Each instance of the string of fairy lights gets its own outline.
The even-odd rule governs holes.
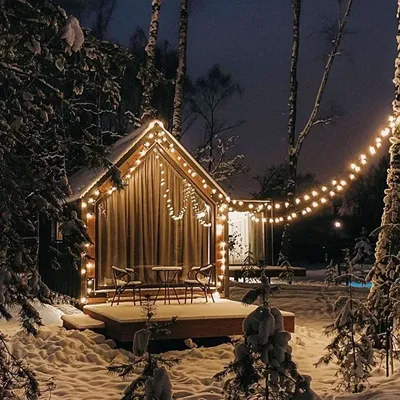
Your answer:
[[[276,212],[280,213],[290,207],[289,202],[273,202],[273,205],[268,203],[255,205],[251,203],[248,204],[248,210],[253,213],[251,216],[255,222],[263,222],[278,223],[292,220],[311,213],[322,205],[329,203],[329,199],[341,194],[349,185],[352,181],[356,180],[362,170],[369,162],[369,157],[375,156],[383,145],[383,141],[389,137],[400,124],[400,117],[396,118],[390,116],[388,126],[381,130],[380,135],[376,137],[373,143],[368,146],[367,152],[360,154],[357,160],[350,163],[349,170],[347,176],[342,179],[332,179],[330,183],[321,186],[294,199],[294,207],[304,205],[301,209],[293,209],[290,213],[278,216],[274,218],[259,218],[256,214],[266,209],[271,210],[273,206]],[[156,133],[150,132],[148,136],[149,141],[144,143],[143,147],[133,165],[129,168],[129,172],[124,176],[125,184],[128,184],[131,174],[141,162],[141,158],[146,155],[149,148],[156,142],[164,146],[165,151],[175,152],[175,147],[173,142],[168,140],[163,129]],[[200,219],[205,225],[204,214],[206,207],[200,210],[198,202],[194,199],[195,195],[195,190],[193,186],[186,181],[183,193],[183,207],[179,213],[175,213],[171,205],[168,207],[172,210],[171,217],[176,220],[182,219],[183,215],[187,209],[188,201],[191,200]],[[221,191],[211,188],[210,196],[216,202],[222,215],[229,211],[235,211],[243,207],[244,201],[232,200]],[[181,166],[193,179],[197,175],[192,166],[179,155],[176,159],[181,162]],[[85,208],[89,205],[94,205],[95,201],[93,197],[97,198],[101,195],[97,188],[87,202],[82,202],[82,208]],[[168,203],[172,203],[172,199],[167,196],[170,189],[166,187],[163,195],[167,200]],[[209,188],[209,183],[205,179],[201,180],[204,189]],[[111,187],[107,190],[107,194],[111,195],[117,188]],[[94,213],[88,212],[86,216],[88,220],[93,217]],[[161,177],[161,186],[165,185],[165,179]],[[160,163],[161,174],[165,174],[165,171]]]
[[[340,178],[336,178],[294,199],[292,205],[288,202],[254,202],[230,199],[220,187],[207,178],[207,174],[203,171],[196,172],[196,163],[190,156],[178,151],[175,155],[177,143],[174,138],[166,133],[161,122],[157,121],[150,124],[145,134],[145,143],[139,147],[139,152],[135,154],[134,160],[123,178],[124,184],[129,185],[132,174],[141,163],[144,157],[153,146],[155,152],[158,145],[161,150],[171,154],[180,167],[196,185],[185,180],[181,194],[182,198],[182,207],[178,212],[174,209],[171,189],[167,187],[163,162],[160,163],[160,184],[162,188],[162,195],[166,202],[170,217],[174,220],[178,221],[182,219],[190,203],[200,223],[206,227],[210,227],[209,214],[209,207],[206,202],[198,201],[195,187],[203,186],[203,195],[209,196],[217,206],[217,220],[216,231],[217,237],[223,230],[222,223],[228,219],[228,211],[246,211],[253,222],[277,224],[284,223],[309,215],[321,208],[321,206],[329,204],[331,199],[345,191],[353,181],[357,179],[361,172],[369,163],[371,158],[375,156],[384,143],[400,126],[400,118],[391,116],[387,125],[367,148],[349,166],[347,172],[340,174]],[[101,191],[95,182],[82,196],[81,206],[87,221],[95,218],[96,205],[103,196],[112,195],[117,189],[114,185]],[[87,281],[87,294],[90,295],[94,289],[94,281],[92,274],[94,267],[94,262],[89,259],[82,271],[82,275],[88,274]],[[222,262],[221,270],[225,269],[225,241],[221,241],[219,250]],[[271,217],[266,218],[266,211],[270,211]],[[160,129],[154,129],[157,123]],[[87,244],[88,248],[92,244]],[[201,173],[202,177],[197,174]]]
[[[207,227],[211,227],[211,222],[207,222],[206,218],[209,214],[210,207],[204,203],[203,207],[201,207],[197,199],[196,192],[193,186],[184,179],[183,180],[182,203],[182,207],[177,214],[174,209],[173,202],[172,194],[170,189],[167,185],[165,175],[165,164],[161,161],[159,165],[160,171],[160,187],[162,192],[162,196],[165,200],[169,215],[174,221],[182,220],[188,208],[189,200],[191,204],[193,209],[196,215],[196,218],[202,226]],[[157,154],[155,159],[159,159],[159,155]]]

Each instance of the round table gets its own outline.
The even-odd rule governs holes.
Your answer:
[[[175,287],[174,282],[179,272],[181,272],[183,268],[180,266],[154,266],[151,270],[157,273],[157,279],[160,284],[160,286],[157,292],[154,302],[155,303],[162,288],[164,288],[164,304],[167,304],[167,298],[169,304],[171,304],[170,289],[171,287],[173,290],[179,305],[180,303],[179,298],[176,291]]]

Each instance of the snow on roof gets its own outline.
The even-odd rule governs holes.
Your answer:
[[[117,141],[115,144],[110,147],[107,158],[114,165],[139,142],[148,130],[152,129],[157,123],[164,131],[181,151],[187,159],[196,164],[202,170],[204,175],[208,177],[214,186],[222,193],[227,196],[225,192],[209,175],[200,164],[196,161],[179,141],[177,141],[173,135],[165,129],[162,122],[154,119],[148,126],[143,126],[134,130],[130,133]],[[66,199],[68,203],[75,201],[81,198],[110,170],[106,168],[89,169],[87,168],[83,168],[69,178],[69,183],[72,191],[72,195]]]
[[[71,176],[69,179],[69,183],[73,194],[67,198],[67,202],[72,202],[82,197],[102,176],[108,172],[108,169],[104,168],[88,169],[90,168],[82,168]],[[110,147],[107,157],[110,162],[114,164],[130,150],[142,136],[148,128],[143,126],[132,131],[132,132],[118,140],[115,144]]]

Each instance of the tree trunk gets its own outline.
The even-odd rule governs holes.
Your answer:
[[[181,0],[180,19],[179,42],[179,48],[178,50],[179,60],[176,78],[174,100],[174,104],[172,128],[172,133],[179,141],[182,131],[182,116],[183,94],[184,81],[186,70],[187,35],[188,25],[188,0]]]
[[[287,200],[289,203],[289,207],[293,208],[297,175],[297,166],[298,156],[295,150],[296,146],[296,126],[298,89],[297,70],[299,54],[300,38],[300,26],[301,4],[301,0],[292,0],[293,18],[293,40],[290,73],[290,86],[289,109],[288,134],[288,166],[288,181],[286,190],[287,192]],[[285,223],[284,229],[282,237],[281,252],[279,257],[282,262],[282,259],[288,259],[290,250],[290,237],[289,224]]]
[[[390,304],[389,296],[383,297],[382,293],[381,285],[387,284],[389,291],[392,284],[390,279],[386,271],[388,260],[391,255],[397,255],[400,251],[400,242],[398,239],[398,232],[391,229],[395,224],[400,224],[400,126],[399,122],[400,114],[400,3],[399,1],[398,10],[397,57],[395,63],[395,73],[393,82],[395,86],[395,98],[393,102],[393,115],[394,119],[391,124],[392,134],[390,141],[391,145],[389,150],[390,158],[389,168],[387,174],[387,189],[385,190],[384,205],[381,223],[381,229],[379,234],[375,252],[376,263],[374,273],[372,277],[372,286],[368,298],[370,307],[374,307],[374,314],[380,323],[386,312],[393,310],[387,310]],[[393,327],[393,317],[386,324],[385,330]],[[381,332],[379,325],[376,329]]]
[[[389,150],[390,158],[390,162],[387,177],[387,188],[385,192],[383,213],[381,223],[381,227],[393,224],[400,224],[400,201],[399,197],[400,189],[400,130],[398,124],[393,131],[393,135],[390,140],[391,145]],[[393,102],[393,115],[395,119],[400,118],[400,3],[399,1],[398,12],[397,57],[395,63],[395,74],[394,78],[395,90],[395,98]],[[387,230],[383,229],[379,235],[375,255],[377,261],[389,254],[389,249],[391,254],[398,254],[400,243],[390,242]],[[379,264],[377,268],[381,267],[385,268],[385,264]]]
[[[158,34],[160,14],[161,4],[162,0],[152,0],[152,12],[150,25],[148,42],[145,51],[147,56],[145,77],[142,81],[143,89],[141,105],[141,119],[143,123],[154,117],[151,105],[151,101],[153,96],[154,87],[155,63],[156,46]]]

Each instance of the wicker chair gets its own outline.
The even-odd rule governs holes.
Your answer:
[[[132,289],[133,304],[136,305],[136,289],[139,293],[139,300],[141,305],[141,288],[142,282],[134,279],[135,273],[134,269],[127,268],[125,269],[114,266],[112,266],[112,270],[115,289],[114,295],[111,303],[111,307],[113,305],[116,298],[117,298],[117,305],[119,305],[120,298],[122,293],[126,290]]]
[[[212,290],[215,289],[212,285],[213,276],[214,268],[214,264],[208,264],[204,266],[198,266],[192,267],[188,274],[188,279],[184,280],[185,288],[185,303],[187,303],[187,294],[190,287],[191,294],[191,303],[193,303],[194,288],[200,288],[204,293],[205,298],[208,303],[208,292],[210,292],[211,298],[215,304],[215,300],[212,293]]]

